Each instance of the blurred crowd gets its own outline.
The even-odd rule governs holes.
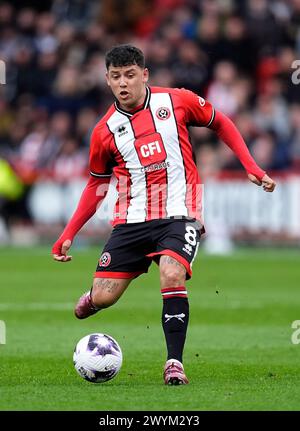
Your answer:
[[[6,63],[6,85],[0,85],[0,159],[7,162],[4,178],[13,178],[20,193],[0,185],[0,196],[18,196],[19,214],[26,218],[26,195],[32,184],[41,179],[50,178],[62,183],[87,175],[87,157],[91,130],[113,100],[105,81],[104,54],[114,45],[120,43],[133,43],[144,51],[151,78],[150,85],[184,87],[207,98],[213,105],[231,118],[239,129],[258,164],[268,171],[300,172],[300,84],[292,83],[293,62],[300,57],[300,0],[93,0],[11,1],[0,1],[0,59]],[[194,128],[191,132],[200,172],[204,180],[225,170],[240,170],[241,166],[229,149],[217,140],[215,134],[204,128]]]

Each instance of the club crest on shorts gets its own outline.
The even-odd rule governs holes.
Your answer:
[[[106,252],[102,254],[99,260],[99,266],[102,267],[107,267],[111,262],[111,256],[109,252]]]
[[[165,107],[161,107],[157,109],[156,114],[157,118],[161,120],[167,120],[170,116],[171,114],[169,108]]]

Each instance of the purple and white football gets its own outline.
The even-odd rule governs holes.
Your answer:
[[[122,352],[120,347],[116,340],[107,334],[97,333],[93,333],[82,338],[77,344],[74,350],[73,361],[75,368],[79,375],[90,382],[97,383],[105,382],[115,377],[120,370],[122,363]]]

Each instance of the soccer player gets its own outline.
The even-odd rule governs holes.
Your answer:
[[[189,307],[186,280],[192,277],[192,263],[197,253],[200,237],[203,230],[201,215],[201,185],[194,158],[188,131],[189,126],[207,127],[215,131],[220,139],[232,149],[243,165],[250,181],[263,187],[266,192],[272,192],[276,184],[253,160],[239,132],[229,118],[214,109],[210,103],[192,92],[184,89],[149,87],[147,83],[149,74],[142,51],[132,45],[122,45],[112,48],[106,55],[107,83],[116,99],[105,115],[96,125],[92,133],[89,159],[90,177],[75,212],[59,238],[53,246],[52,253],[55,261],[68,262],[72,258],[68,253],[75,235],[94,214],[105,197],[112,172],[116,177],[119,196],[114,209],[113,231],[103,250],[96,269],[92,288],[80,298],[75,308],[76,318],[83,319],[114,304],[121,296],[133,279],[146,272],[153,259],[160,267],[160,286],[163,302],[162,323],[167,349],[167,359],[164,369],[164,383],[173,385],[189,383],[184,371],[182,358],[189,318]]]

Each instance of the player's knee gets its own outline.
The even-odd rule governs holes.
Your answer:
[[[162,267],[160,271],[161,280],[161,284],[165,287],[174,287],[179,286],[183,284],[185,280],[185,271],[183,268],[177,267],[173,267],[173,265],[171,266]]]
[[[116,302],[117,302],[118,298],[117,292],[112,289],[108,287],[107,289],[105,284],[98,283],[100,282],[94,280],[93,287],[91,294],[91,298],[94,305],[99,308],[107,308],[111,306]]]

